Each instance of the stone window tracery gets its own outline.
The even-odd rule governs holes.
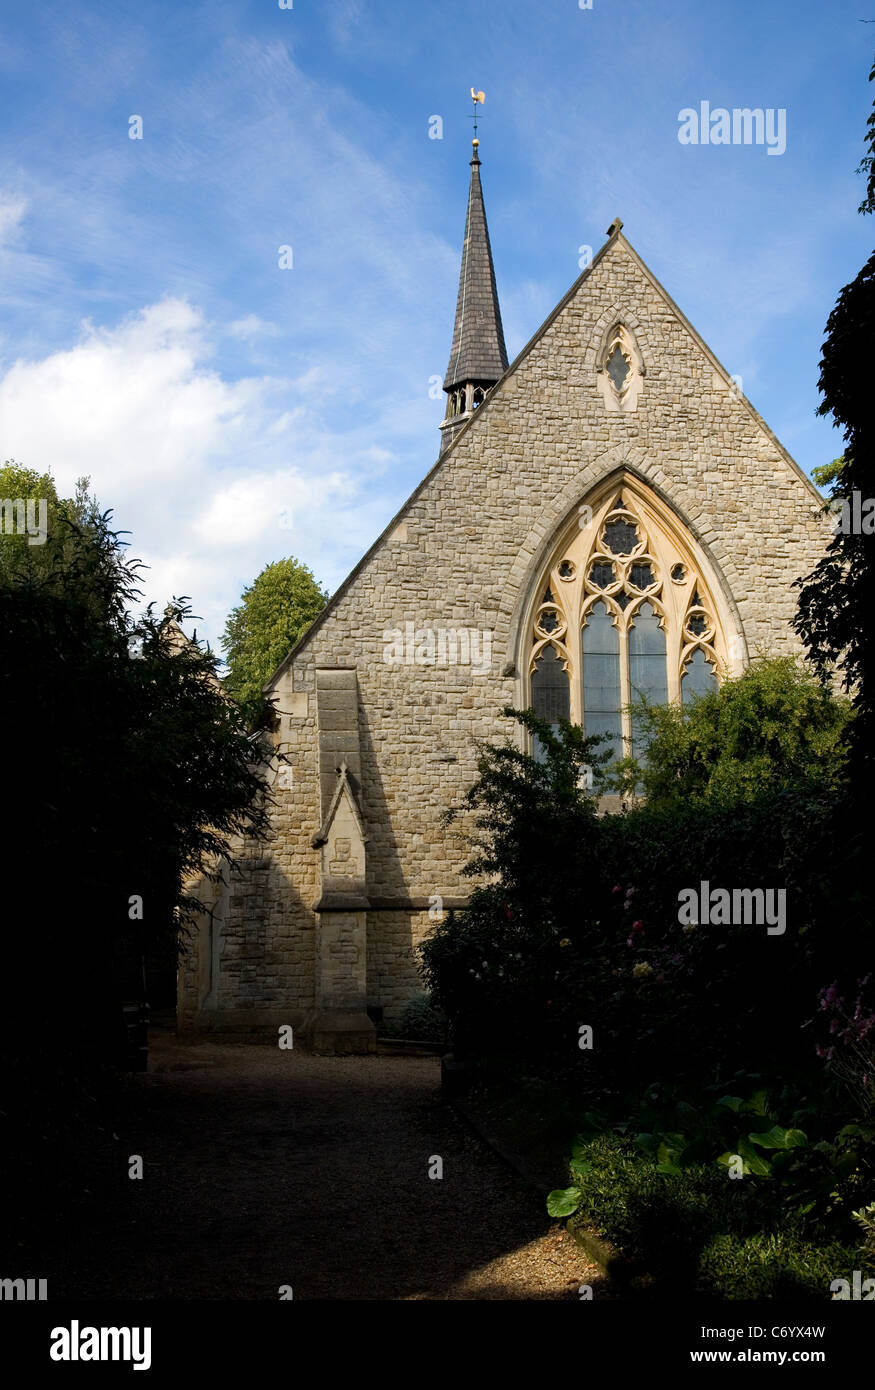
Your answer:
[[[607,409],[613,412],[630,412],[636,409],[643,386],[645,371],[643,359],[633,332],[625,323],[617,321],[604,339],[597,363],[597,382]]]
[[[651,703],[686,702],[715,687],[727,663],[726,641],[717,619],[717,608],[691,544],[678,520],[641,485],[633,481],[617,486],[593,509],[592,524],[571,534],[558,548],[540,584],[530,623],[529,663],[530,705],[554,725],[560,717],[582,724],[585,734],[606,734],[614,757],[641,751],[643,731],[636,727],[634,707],[640,691]]]

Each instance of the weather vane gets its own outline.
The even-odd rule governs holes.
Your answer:
[[[477,105],[485,102],[485,93],[472,87],[470,90],[473,103],[473,139],[472,143],[476,147],[480,144],[477,136]]]

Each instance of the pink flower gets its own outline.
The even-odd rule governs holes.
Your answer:
[[[614,894],[618,894],[623,892],[622,886],[616,884],[612,890]]]
[[[824,1009],[838,1002],[838,985],[835,981],[830,987],[821,991],[820,996],[820,1008]]]

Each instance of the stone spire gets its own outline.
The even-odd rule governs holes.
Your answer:
[[[442,424],[442,450],[471,416],[489,389],[502,376],[508,365],[480,178],[479,140],[474,138],[470,184],[455,323],[450,358],[443,386],[448,398],[446,417]]]

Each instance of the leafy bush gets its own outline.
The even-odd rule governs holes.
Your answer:
[[[632,1137],[605,1134],[577,1142],[569,1168],[575,1186],[549,1194],[547,1211],[556,1217],[574,1212],[569,1226],[593,1228],[656,1280],[659,1287],[728,1299],[802,1295],[828,1298],[830,1281],[855,1265],[853,1244],[818,1238],[805,1231],[801,1217],[775,1207],[768,1182],[730,1181],[716,1164],[694,1164],[668,1175],[638,1150]]]
[[[668,1105],[646,1100],[636,1119],[635,1129],[642,1123],[647,1127],[634,1134],[636,1146],[651,1157],[661,1176],[679,1176],[687,1167],[714,1163],[737,1182],[746,1178],[773,1186],[772,1208],[823,1237],[827,1236],[852,1237],[853,1205],[872,1190],[875,1179],[875,1126],[845,1124],[836,1132],[823,1105],[797,1102],[787,1125],[779,1122],[780,1103],[771,1103],[768,1088],[760,1087],[749,1098],[728,1094],[715,1099],[704,1097],[698,1107],[681,1100]]]
[[[817,1068],[814,1034],[800,1031],[811,1018],[827,972],[856,970],[867,948],[863,905],[849,904],[844,932],[836,933],[835,918],[843,909],[834,881],[836,827],[839,823],[842,714],[837,703],[791,663],[774,663],[729,704],[736,724],[736,763],[742,763],[742,727],[756,718],[768,693],[773,724],[780,725],[784,707],[796,710],[795,734],[772,755],[764,738],[757,767],[779,769],[770,785],[678,801],[648,803],[619,815],[599,815],[597,799],[583,785],[582,770],[598,756],[597,746],[566,722],[553,729],[528,711],[514,716],[537,737],[545,756],[537,761],[513,746],[481,747],[478,778],[458,810],[473,812],[477,838],[467,872],[488,881],[472,892],[467,909],[449,916],[423,946],[423,977],[449,1018],[456,1050],[480,1057],[515,1057],[563,1080],[592,1104],[641,1091],[640,1056],[647,1055],[650,1074],[699,1086],[739,1067],[756,1071],[765,1055],[778,1074]],[[700,927],[679,922],[679,893],[704,881],[714,886],[777,888],[786,893],[786,933],[770,941],[763,923]],[[791,753],[816,747],[819,773],[790,782]],[[716,720],[712,743],[717,748],[724,709],[716,699],[700,706]],[[592,1027],[595,1044],[588,1052],[576,1047],[581,1025]],[[820,749],[814,724],[822,716],[827,726]]]
[[[700,1252],[716,1234],[729,1230],[740,1234],[768,1219],[768,1202],[761,1191],[748,1184],[731,1184],[716,1166],[694,1166],[670,1178],[660,1174],[654,1164],[646,1159],[628,1136],[604,1135],[577,1144],[570,1166],[576,1210],[572,1224],[593,1228],[660,1281],[669,1280],[691,1287],[695,1282]],[[548,1201],[549,1214],[557,1214],[555,1192]]]
[[[629,792],[639,783],[652,809],[701,802],[747,802],[763,793],[802,782],[815,786],[836,787],[843,777],[847,737],[853,713],[849,700],[835,697],[824,682],[793,657],[757,659],[738,677],[725,679],[717,689],[686,705],[651,705],[641,699],[634,713],[649,751],[641,764],[628,760],[621,783]]]
[[[853,1218],[863,1233],[864,1237],[860,1252],[862,1257],[875,1265],[875,1201],[861,1209],[852,1213]]]
[[[825,1246],[813,1246],[798,1237],[779,1232],[759,1233],[746,1237],[730,1234],[717,1235],[701,1253],[698,1268],[698,1291],[704,1294],[727,1299],[831,1298],[830,1285],[833,1279],[843,1276],[854,1263],[853,1249],[835,1242]]]

